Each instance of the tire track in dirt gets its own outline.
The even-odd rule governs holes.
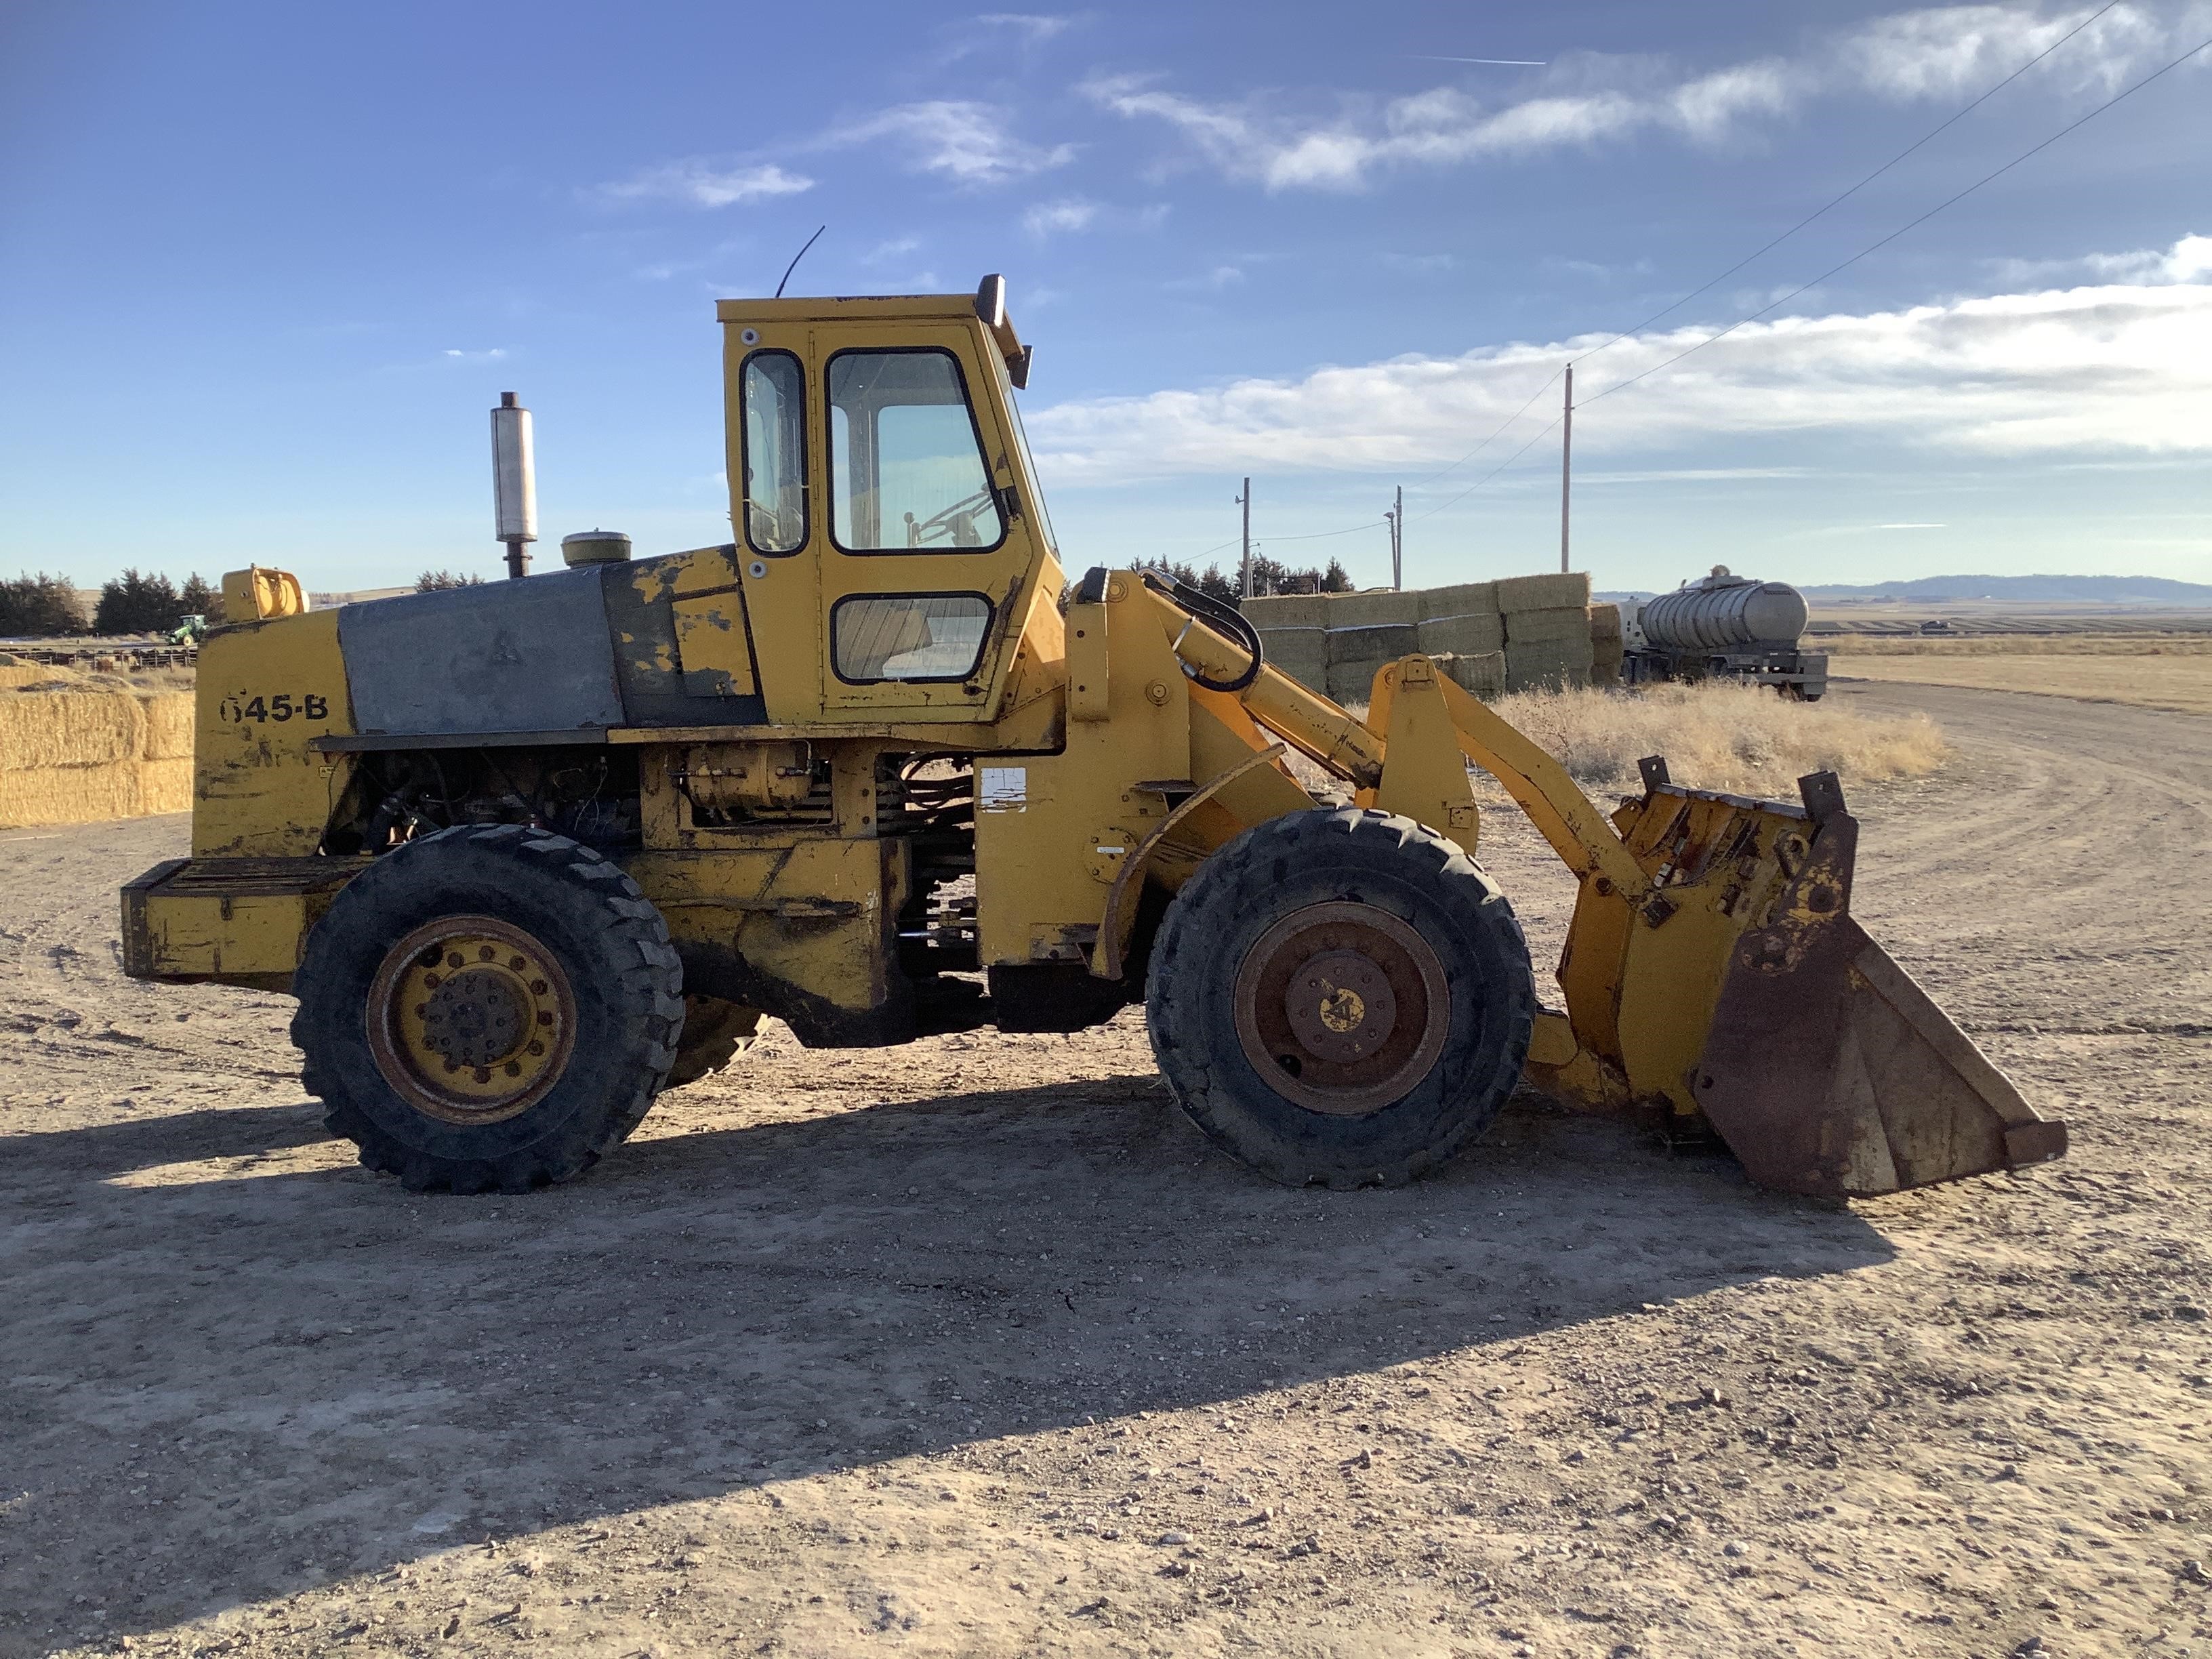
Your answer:
[[[592,1179],[528,1199],[423,1201],[352,1166],[298,1095],[282,998],[129,983],[113,971],[114,884],[182,846],[179,819],[87,827],[33,866],[1,842],[0,1246],[0,1654],[139,1651],[501,1653],[529,1641],[561,1653],[1495,1655],[1723,1653],[2089,1654],[2201,1644],[2212,1614],[2190,1576],[2212,1506],[2212,1354],[2201,1286],[2212,1279],[2212,1122],[2201,927],[2209,721],[2049,699],[1890,687],[1840,694],[1937,714],[1960,750],[1957,767],[1925,783],[1853,793],[1866,826],[1857,910],[2029,1090],[2075,1125],[2068,1163],[1840,1210],[1753,1192],[1724,1159],[1672,1157],[1617,1125],[1521,1112],[1431,1182],[1342,1195],[1273,1188],[1213,1154],[1164,1100],[1133,1018],[1071,1039],[961,1036],[879,1053],[805,1054],[777,1030],[738,1072],[667,1098]],[[1486,823],[1487,860],[1553,951],[1565,919],[1556,864],[1502,812]]]

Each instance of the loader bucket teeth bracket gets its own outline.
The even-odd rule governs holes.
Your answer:
[[[1829,774],[1806,780],[1805,803],[1817,827],[1805,859],[1780,890],[1766,925],[1747,929],[1735,944],[1702,1059],[1688,1081],[1701,1109],[1756,1182],[1780,1190],[1814,1196],[1864,1197],[2046,1161],[2065,1154],[2067,1126],[2037,1115],[2009,1080],[1847,913],[1858,830]]]

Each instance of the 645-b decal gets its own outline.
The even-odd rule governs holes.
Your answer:
[[[219,702],[219,717],[228,723],[261,722],[288,722],[295,719],[311,721],[326,720],[330,708],[325,696],[311,693],[295,694],[289,692],[250,696],[242,692],[228,695]]]

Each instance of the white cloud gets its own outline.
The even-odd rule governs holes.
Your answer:
[[[1943,7],[1901,13],[1867,21],[1832,42],[1838,76],[1883,95],[1903,99],[1956,96],[1981,91],[2048,48],[2082,22],[2095,8],[2079,4],[2047,15],[2019,5],[1980,4]],[[2117,91],[2130,71],[2171,38],[2154,8],[2124,3],[2089,22],[2046,66],[2048,73],[2075,90]]]
[[[1006,29],[1018,35],[1025,44],[1036,45],[1050,40],[1073,27],[1081,19],[1077,16],[1002,13],[979,15],[974,21],[977,24]]]
[[[1198,276],[1172,280],[1162,284],[1167,290],[1176,292],[1218,292],[1243,283],[1245,279],[1243,271],[1237,265],[1219,264]]]
[[[1749,325],[1613,398],[1597,394],[1707,337],[1688,328],[1628,338],[1579,367],[1577,447],[1596,459],[1680,449],[1689,433],[1703,440],[1818,433],[1992,457],[2063,460],[2104,455],[2212,455],[2212,427],[2201,414],[2212,397],[2212,288],[2203,237],[2185,237],[2163,258],[2176,277],[1996,295],[1864,315],[1794,316]],[[1597,336],[1547,344],[1521,343],[1447,358],[1410,356],[1275,380],[1060,404],[1028,416],[1030,435],[1052,476],[1073,484],[1107,483],[1171,474],[1310,469],[1382,472],[1444,466],[1512,414],[1570,356],[1602,343]],[[1462,488],[1538,433],[1554,411],[1555,391],[1480,459],[1437,488]]]
[[[505,349],[495,348],[478,350],[467,350],[458,349],[446,349],[442,355],[447,360],[471,363],[480,363],[495,362],[505,358],[508,355]]]
[[[1042,240],[1056,234],[1079,232],[1090,227],[1098,218],[1099,204],[1078,197],[1035,205],[1024,215],[1024,227],[1030,236]]]
[[[675,200],[708,209],[805,192],[815,181],[771,163],[742,167],[721,167],[704,158],[692,157],[644,169],[626,179],[600,186],[596,194],[607,200]]]
[[[1392,168],[1449,167],[1664,132],[1702,144],[1719,144],[1791,115],[1818,96],[1857,94],[1899,102],[1953,98],[1988,87],[2082,22],[2092,9],[2081,5],[2045,16],[2020,6],[1968,5],[1902,12],[1813,40],[1796,58],[1768,57],[1688,75],[1657,59],[1569,53],[1555,60],[1526,97],[1492,103],[1453,84],[1386,100],[1340,94],[1332,110],[1314,109],[1310,95],[1259,94],[1233,102],[1208,102],[1161,88],[1144,76],[1097,76],[1079,89],[1097,105],[1129,118],[1161,121],[1221,173],[1268,188],[1359,189]],[[2075,92],[2109,91],[2212,13],[2203,0],[2177,9],[2120,4],[2081,30],[2037,73]]]
[[[884,240],[860,257],[860,264],[872,265],[902,260],[920,249],[922,244],[918,237],[908,236]]]
[[[1007,130],[1006,112],[996,106],[972,100],[938,100],[898,106],[866,120],[836,129],[819,142],[825,147],[840,148],[887,139],[898,141],[908,170],[940,174],[965,185],[1001,185],[1063,165],[1073,158],[1074,148],[1067,143],[1044,149],[1016,138]]]
[[[2212,237],[2194,234],[2184,237],[2166,250],[2144,249],[2115,254],[2093,253],[2073,258],[1996,261],[1992,267],[1999,281],[2016,285],[2088,277],[2129,283],[2158,282],[2181,283],[2202,281],[2212,276]]]

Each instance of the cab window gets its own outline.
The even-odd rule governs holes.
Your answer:
[[[1004,539],[1005,526],[998,497],[992,486],[959,364],[946,350],[924,349],[838,352],[828,364],[833,537],[841,550],[859,554],[995,549]]]
[[[803,371],[797,357],[786,351],[764,351],[753,353],[744,363],[742,379],[742,461],[744,477],[744,532],[748,545],[762,554],[790,554],[802,549],[807,538]]]
[[[862,594],[841,599],[833,609],[832,643],[834,672],[847,683],[953,681],[968,678],[979,665],[992,612],[990,603],[980,594]]]

